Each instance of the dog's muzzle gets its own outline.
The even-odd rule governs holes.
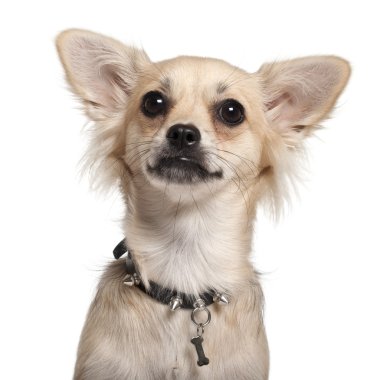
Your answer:
[[[215,178],[222,178],[223,174],[221,170],[212,171],[208,170],[206,160],[206,155],[200,146],[201,136],[199,129],[192,125],[176,124],[170,127],[166,135],[166,139],[165,146],[157,156],[155,163],[153,165],[147,164],[148,172],[155,176],[166,180],[173,183],[194,183]]]

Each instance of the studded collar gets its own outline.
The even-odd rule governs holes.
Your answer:
[[[188,309],[194,309],[194,304],[200,299],[204,301],[205,306],[208,306],[215,302],[226,304],[228,303],[228,299],[226,295],[211,290],[203,292],[199,297],[174,290],[169,289],[162,286],[153,281],[149,281],[149,289],[146,288],[141,280],[140,275],[133,260],[131,252],[127,246],[124,238],[114,249],[113,252],[115,259],[119,259],[126,254],[125,261],[126,259],[126,275],[123,280],[124,284],[130,286],[135,286],[157,301],[161,303],[169,305],[171,310],[175,310],[179,308]]]
[[[135,286],[158,302],[169,305],[170,310],[174,311],[181,308],[186,309],[192,309],[191,316],[192,323],[196,325],[196,335],[189,341],[194,345],[198,357],[197,362],[198,366],[208,365],[210,361],[204,352],[202,344],[204,340],[203,335],[205,328],[211,321],[211,315],[210,310],[206,307],[213,303],[228,304],[229,300],[226,294],[213,291],[207,291],[203,293],[198,297],[166,288],[152,281],[149,281],[149,290],[145,287],[141,279],[125,240],[122,240],[115,248],[113,252],[115,259],[121,259],[126,253],[126,275],[123,280],[124,284],[131,286]],[[206,313],[206,319],[200,320],[200,313]]]

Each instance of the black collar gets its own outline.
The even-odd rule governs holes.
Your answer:
[[[182,302],[181,308],[190,309],[194,309],[194,302],[200,298],[204,301],[206,306],[210,305],[214,302],[215,292],[211,291],[207,291],[203,293],[199,297],[163,287],[155,282],[153,281],[149,281],[150,289],[147,290],[142,281],[137,281],[134,285],[151,297],[161,303],[169,305],[173,298],[177,297],[181,298]],[[114,249],[113,252],[115,259],[119,259],[127,252],[126,263],[126,271],[127,275],[140,277],[134,263],[131,254],[127,246],[124,238]]]

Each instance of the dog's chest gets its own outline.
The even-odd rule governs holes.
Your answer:
[[[134,352],[136,362],[141,362],[142,353],[149,354],[149,358],[145,357],[145,361],[154,363],[153,367],[149,369],[150,373],[161,373],[160,378],[168,379],[204,379],[223,378],[224,374],[220,373],[221,370],[226,371],[229,366],[228,363],[233,362],[234,366],[228,369],[232,377],[244,379],[247,374],[257,373],[256,358],[259,346],[266,346],[265,335],[263,343],[263,338],[258,332],[257,321],[254,314],[244,314],[242,323],[238,320],[240,316],[235,314],[236,309],[234,305],[219,306],[213,305],[209,307],[211,314],[211,323],[205,327],[202,344],[205,356],[209,359],[210,363],[201,367],[197,364],[198,358],[196,347],[191,343],[191,339],[197,336],[197,329],[191,320],[191,310],[178,310],[172,313],[167,306],[159,304],[155,301],[149,299],[147,303],[150,312],[144,318],[144,320],[134,321],[140,325],[133,331],[129,332],[129,341],[140,342],[140,352]],[[137,316],[129,313],[129,317],[133,319]],[[235,371],[243,371],[241,374]],[[219,377],[215,377],[217,373]]]
[[[154,300],[138,289],[123,286],[119,265],[114,265],[101,284],[89,313],[82,336],[82,342],[78,354],[77,375],[85,370],[89,377],[77,377],[82,379],[101,380],[111,378],[115,380],[135,379],[200,379],[265,379],[267,364],[267,345],[264,331],[257,313],[260,307],[253,288],[248,289],[242,293],[228,305],[223,306],[214,304],[209,307],[211,314],[211,323],[206,326],[203,336],[203,345],[204,353],[209,359],[209,364],[201,367],[197,365],[198,355],[191,339],[197,336],[196,326],[191,322],[191,310],[170,311],[169,307]],[[256,302],[259,308],[255,307]]]
[[[168,307],[148,298],[137,289],[127,289],[138,294],[139,302],[143,302],[140,309],[132,306],[121,313],[119,331],[123,331],[124,342],[120,347],[122,351],[116,356],[124,358],[122,362],[126,372],[133,378],[150,379],[153,373],[159,379],[190,379],[189,373],[193,373],[197,357],[195,349],[189,340],[196,335],[196,327],[190,320],[190,310],[179,310],[172,313]],[[145,363],[143,367],[136,363]],[[136,305],[136,297],[132,305]],[[134,372],[130,371],[132,367]]]

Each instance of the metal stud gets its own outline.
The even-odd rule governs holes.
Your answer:
[[[132,275],[133,274],[128,274],[124,277],[123,282],[124,284],[128,286],[132,286],[139,285],[141,281],[140,277],[135,273]]]
[[[213,301],[219,304],[225,305],[229,304],[229,297],[224,293],[215,293],[215,295],[213,297]]]
[[[206,306],[205,301],[202,299],[200,298],[196,300],[193,304],[193,308],[196,309],[196,308],[199,309],[204,309]]]
[[[182,298],[180,296],[176,295],[177,296],[173,296],[170,300],[169,305],[171,311],[174,311],[182,307],[183,302]]]

